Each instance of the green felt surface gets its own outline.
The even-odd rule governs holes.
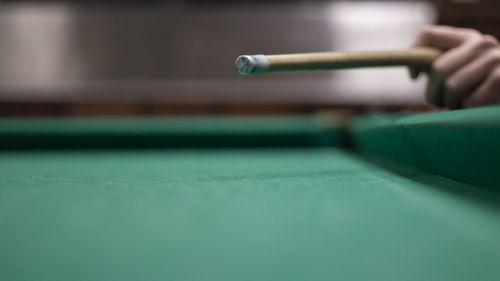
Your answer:
[[[351,137],[360,153],[376,158],[384,162],[390,161],[400,165],[412,167],[457,180],[479,185],[496,188],[500,187],[500,105],[487,107],[452,111],[409,115],[389,115],[360,117],[353,121],[349,129]]]
[[[234,116],[230,117],[218,116],[186,117],[156,117],[60,118],[0,118],[0,149],[59,149],[118,148],[146,148],[225,147],[269,147],[286,146],[290,147],[321,146],[339,146],[343,144],[343,135],[334,117],[323,114],[315,115],[279,116]]]
[[[498,280],[500,273],[500,199],[497,193],[422,172],[408,172],[403,177],[384,170],[339,149],[276,149],[168,150],[3,151],[0,155],[0,280],[296,280]]]

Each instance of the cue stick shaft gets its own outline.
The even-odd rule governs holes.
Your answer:
[[[369,67],[400,66],[404,66],[429,67],[434,60],[443,52],[435,48],[425,47],[417,47],[404,50],[380,51],[333,52],[304,53],[290,54],[266,55],[244,55],[238,57],[235,64],[238,72],[243,75],[267,73],[272,72],[307,71],[318,70],[330,70],[354,68]]]

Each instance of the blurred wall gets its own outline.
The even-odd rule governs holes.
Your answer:
[[[0,100],[131,100],[252,102],[253,101],[348,103],[422,103],[422,83],[410,83],[404,69],[390,70],[371,70],[274,74],[248,77],[238,76],[234,69],[234,59],[241,54],[305,52],[335,50],[404,48],[408,46],[421,25],[435,20],[433,6],[425,2],[313,2],[243,5],[220,4],[216,5],[149,5],[138,6],[116,5],[83,5],[56,3],[12,3],[0,5]]]
[[[439,12],[439,24],[441,24],[478,29],[484,33],[492,35],[500,39],[500,19],[498,11],[500,11],[500,1],[496,0],[463,0],[461,1],[442,1],[437,4],[438,14]]]

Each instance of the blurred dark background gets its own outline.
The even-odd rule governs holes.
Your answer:
[[[304,52],[338,50],[396,49],[408,47],[422,24],[435,23],[475,28],[500,38],[499,2],[495,1],[313,1],[267,0],[211,1],[207,0],[141,1],[12,1],[0,1],[0,115],[139,115],[188,114],[262,114],[301,113],[335,109],[356,112],[379,110],[427,110],[422,98],[426,80],[410,81],[404,68],[275,74],[242,77],[235,73],[233,62],[239,54]]]

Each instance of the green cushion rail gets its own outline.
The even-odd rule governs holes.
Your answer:
[[[484,186],[495,187],[500,187],[500,105],[480,108],[410,115],[372,116],[359,117],[353,120],[349,129],[349,133],[359,152],[365,155],[385,162],[389,161],[404,166],[420,169],[456,180]]]
[[[193,145],[210,140],[221,146],[230,131],[251,144],[252,135],[261,135],[260,142],[268,141],[267,136],[286,145],[293,135],[303,136],[301,144],[343,141],[339,138],[330,138],[340,129],[332,129],[317,117],[236,119],[231,118],[213,119],[78,119],[2,120],[1,133],[21,143],[9,143],[18,148],[54,147],[54,150],[0,150],[0,280],[345,280],[497,280],[500,275],[500,194],[496,191],[445,178],[420,170],[413,170],[406,176],[392,173],[341,148],[312,147],[300,148],[281,148],[278,143],[274,149],[145,149],[58,150],[57,143],[67,147],[90,147],[89,139],[104,147],[167,145],[172,136],[182,136],[184,141]],[[451,127],[444,119],[477,111],[460,111],[410,117],[396,117],[358,120],[352,130],[362,152],[377,154],[382,150],[393,159],[406,159],[408,166],[425,167],[428,157],[406,158],[422,148],[407,149],[404,145],[413,134],[403,137],[397,123],[413,121],[420,125],[414,133],[439,148],[441,138]],[[490,147],[490,157],[498,156],[492,147],[493,119],[499,109],[486,109],[480,114],[490,113],[476,126],[457,120],[456,129],[472,143],[482,138],[481,154]],[[423,119],[435,116],[446,125],[435,135],[428,133]],[[462,128],[475,127],[476,135],[463,133]],[[136,143],[119,143],[136,135]],[[376,124],[381,129],[380,134],[372,130]]]
[[[27,149],[122,148],[150,148],[169,147],[173,148],[188,147],[275,147],[279,146],[296,147],[319,146],[340,146],[343,142],[343,134],[338,124],[332,116],[323,114],[315,115],[283,116],[250,116],[232,117],[214,116],[192,117],[174,117],[86,118],[8,118],[0,119],[0,149]]]

